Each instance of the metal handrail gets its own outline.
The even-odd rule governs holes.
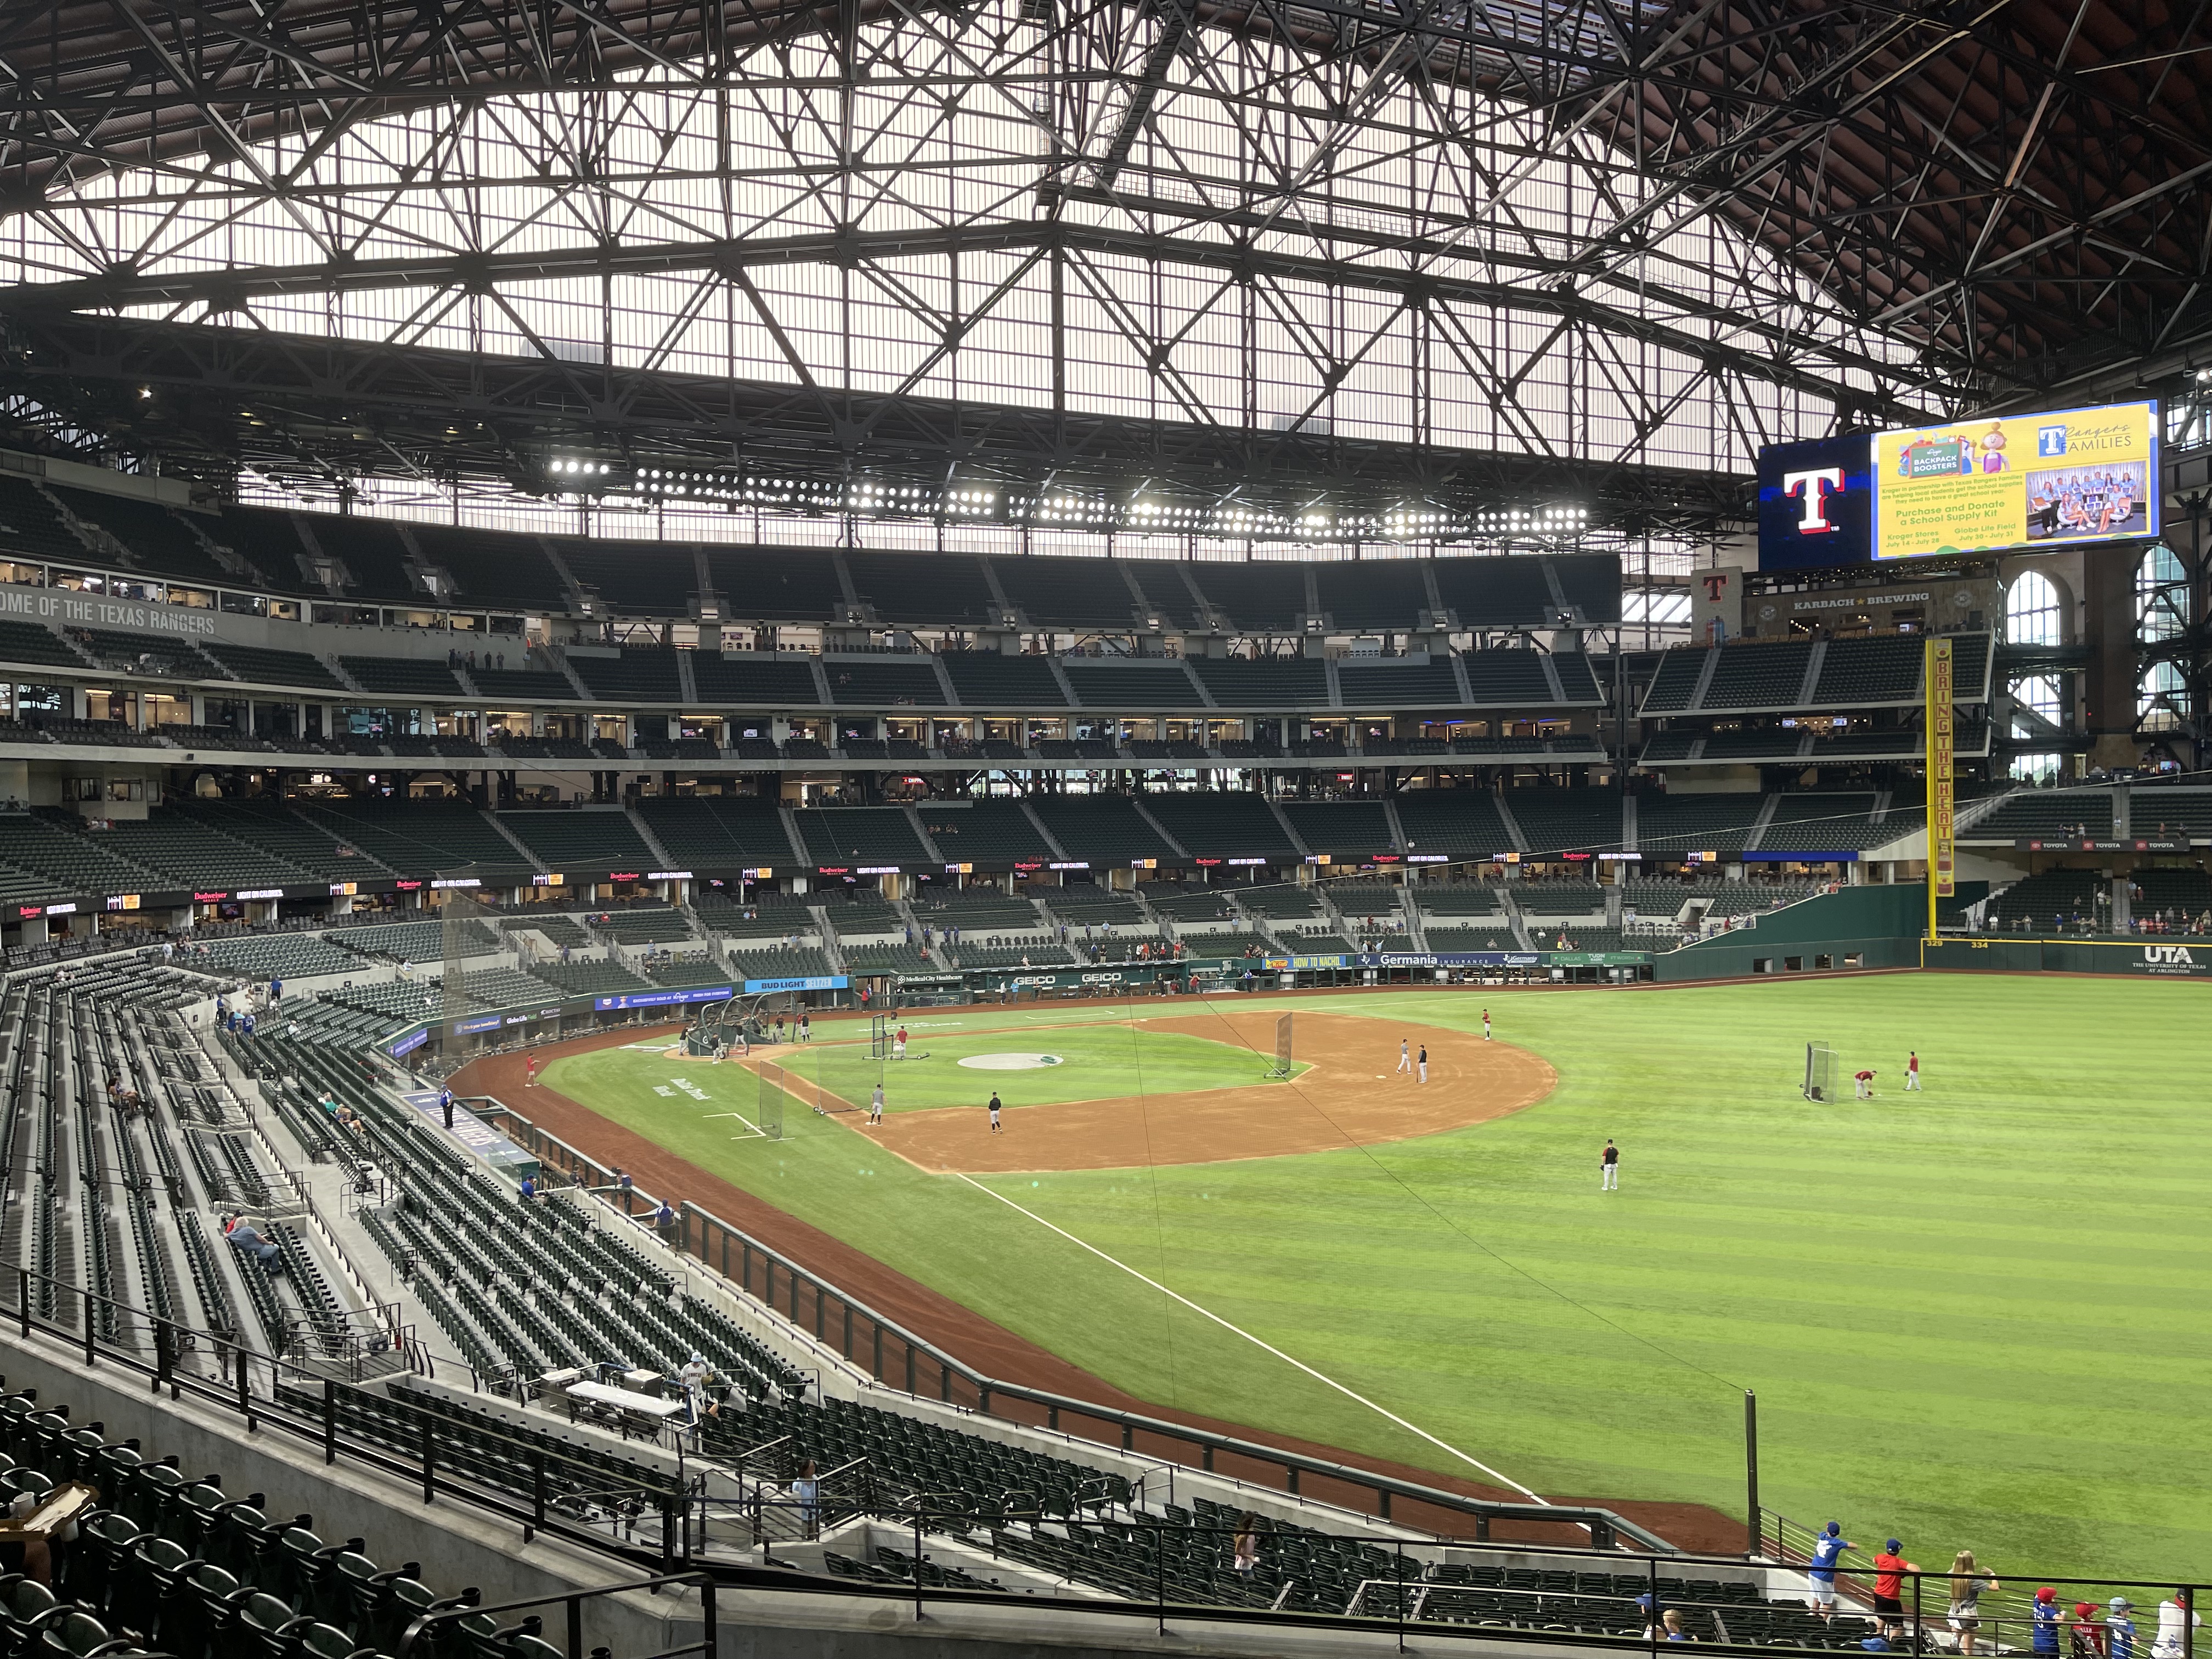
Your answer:
[[[522,1611],[528,1608],[562,1604],[567,1616],[568,1655],[578,1659],[584,1654],[581,1624],[584,1602],[635,1590],[653,1594],[665,1586],[694,1587],[700,1591],[703,1626],[702,1640],[646,1656],[644,1659],[679,1659],[679,1656],[702,1654],[712,1659],[717,1646],[715,1582],[711,1573],[693,1571],[602,1585],[500,1604],[456,1607],[423,1613],[409,1624],[397,1645],[394,1659],[411,1659],[421,1643],[434,1650],[433,1632],[464,1618]]]
[[[923,1355],[938,1368],[939,1397],[951,1403],[955,1378],[975,1391],[976,1412],[989,1416],[994,1398],[1020,1400],[1046,1408],[1048,1430],[1058,1433],[1062,1414],[1110,1424],[1121,1430],[1121,1449],[1133,1451],[1136,1434],[1200,1449],[1200,1468],[1210,1473],[1223,1455],[1285,1470],[1289,1492],[1297,1496],[1300,1474],[1315,1476],[1375,1494],[1380,1519],[1389,1520],[1392,1499],[1401,1498],[1474,1519],[1478,1540],[1486,1538],[1496,1520],[1587,1528],[1601,1547],[1622,1538],[1650,1553],[1673,1554],[1676,1547],[1641,1524],[1600,1506],[1510,1503],[1471,1498],[1427,1485],[989,1376],[811,1272],[787,1255],[689,1200],[681,1201],[673,1249],[712,1270],[705,1246],[716,1232],[723,1237],[721,1278],[775,1312],[769,1296],[751,1291],[750,1257],[757,1252],[767,1267],[770,1291],[778,1269],[790,1277],[794,1287],[792,1323],[797,1323],[795,1286],[804,1284],[815,1293],[818,1327],[830,1298],[901,1345],[908,1358],[906,1392],[922,1399],[912,1359]],[[533,1152],[555,1148],[568,1160],[568,1174],[580,1167],[594,1173],[593,1188],[614,1188],[614,1171],[489,1095],[488,1113],[523,1131],[513,1138]],[[626,1194],[651,1210],[658,1206],[655,1196],[633,1184]],[[732,1277],[727,1261],[732,1242],[744,1250],[739,1276]],[[877,1382],[896,1389],[878,1364],[866,1368]],[[629,1220],[639,1219],[626,1203],[614,1206]]]

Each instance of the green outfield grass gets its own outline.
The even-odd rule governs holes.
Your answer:
[[[1515,1479],[1555,1496],[1698,1500],[1741,1514],[1741,1389],[1759,1394],[1766,1502],[1804,1522],[1840,1518],[1862,1542],[1896,1534],[1923,1564],[1967,1547],[1999,1570],[2202,1577],[2212,1531],[2211,1181],[2201,1133],[2208,992],[2189,983],[1899,975],[1632,993],[1486,994],[1499,1034],[1551,1060],[1561,1079],[1551,1098],[1508,1119],[1414,1141],[1286,1159],[965,1181],[919,1174],[841,1124],[789,1110],[784,1141],[734,1140],[696,1103],[635,1092],[625,1060],[570,1058],[548,1073],[555,1086],[1142,1397],[1439,1469],[1467,1466],[1062,1239],[991,1194],[1003,1195]],[[1876,1100],[1811,1108],[1796,1092],[1808,1038],[1881,1070]],[[1467,1029],[1479,1026],[1481,998],[1413,992],[1286,1003]],[[1097,1032],[1120,1093],[1136,1088],[1127,1030]],[[1624,1147],[1622,1192],[1599,1194],[1597,1151],[1608,1134]],[[1923,1053],[1927,1092],[1900,1093],[1907,1045]],[[1107,1008],[1037,1010],[1040,1022],[1121,1016]],[[1017,1029],[999,1010],[948,1011]]]
[[[886,1113],[954,1106],[981,1106],[996,1090],[1009,1111],[1041,1105],[1122,1097],[1136,1092],[1169,1094],[1261,1084],[1273,1059],[1240,1046],[1170,1032],[1133,1030],[1118,1021],[1103,1025],[1094,1013],[1066,1029],[1026,1029],[980,1009],[933,1011],[908,1021],[908,1059],[896,1062],[870,1059],[867,1042],[844,1036],[854,1026],[826,1022],[815,1042],[762,1050],[769,1059],[846,1101],[864,1106],[879,1079],[885,1087]],[[562,1060],[555,1068],[574,1083],[557,1085],[574,1097],[599,1105],[611,1100],[665,1101],[674,1097],[654,1094],[678,1078],[728,1098],[757,1090],[736,1078],[739,1067],[669,1060],[636,1048],[617,1048]],[[1059,1064],[1015,1071],[961,1066],[963,1058],[1027,1054],[1054,1055]],[[1157,1017],[1163,1010],[1150,1004],[1140,1013]]]

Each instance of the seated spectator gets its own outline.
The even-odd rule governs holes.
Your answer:
[[[276,1245],[264,1237],[246,1217],[240,1215],[224,1218],[224,1236],[230,1245],[242,1253],[254,1256],[266,1271],[281,1272],[280,1252]]]

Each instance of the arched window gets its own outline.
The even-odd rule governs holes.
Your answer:
[[[2138,641],[2150,642],[2177,637],[2185,630],[2190,611],[2188,581],[2179,561],[2171,549],[2160,544],[2148,550],[2137,569],[2136,583],[2136,606]]]
[[[2064,723],[2060,682],[2053,676],[2030,676],[2014,680],[2009,689],[2018,708],[2012,723],[2012,736],[2027,739],[2042,735],[2045,728],[2021,717],[2022,712],[2038,716],[2050,726],[2063,726]]]
[[[2006,599],[2006,641],[2012,644],[2054,645],[2060,643],[2063,621],[2058,590],[2049,578],[2032,569],[2017,576],[2008,589]]]
[[[2138,702],[2139,726],[2150,731],[2171,731],[2181,725],[2185,704],[2185,686],[2180,670],[2174,663],[2168,661],[2153,664],[2140,682]]]
[[[2062,622],[2060,600],[2057,586],[2039,572],[2027,571],[2016,577],[2008,590],[2006,600],[2006,642],[2012,644],[2055,646],[2061,643]]]

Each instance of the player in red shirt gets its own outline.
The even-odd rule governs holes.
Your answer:
[[[1921,1091],[1920,1063],[1916,1051],[1909,1051],[1905,1088],[1908,1091]]]
[[[1873,1069],[1863,1069],[1855,1073],[1856,1096],[1862,1100],[1872,1098],[1872,1082],[1876,1073]]]
[[[538,1068],[538,1057],[533,1054],[527,1057],[526,1069],[526,1087],[535,1088]]]

